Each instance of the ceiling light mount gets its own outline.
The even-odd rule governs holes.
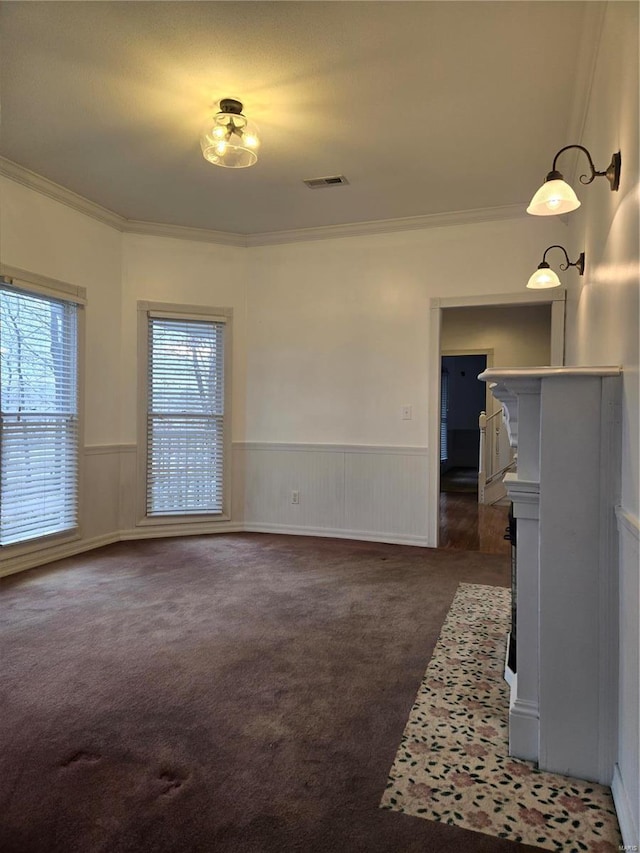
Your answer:
[[[606,170],[600,172],[596,169],[589,151],[583,145],[573,144],[564,147],[557,152],[553,160],[552,169],[547,175],[544,183],[536,193],[526,211],[533,215],[556,215],[570,212],[580,207],[580,202],[572,188],[564,180],[563,175],[556,168],[558,157],[566,151],[572,149],[577,149],[584,152],[588,160],[590,169],[590,175],[582,174],[579,179],[583,186],[592,183],[596,177],[605,177],[609,182],[611,191],[617,191],[619,187],[621,166],[621,155],[619,151],[612,155],[611,161]]]
[[[552,249],[560,249],[564,254],[566,260],[565,264],[560,263],[560,269],[564,271],[571,267],[575,267],[581,277],[584,273],[585,265],[585,252],[581,253],[576,262],[571,262],[565,249],[559,245],[552,245],[545,250],[542,261],[538,266],[537,270],[530,278],[526,286],[531,289],[545,289],[560,286],[560,281],[556,273],[552,270],[546,260],[547,253]]]
[[[257,160],[257,150],[260,143],[257,126],[243,114],[243,103],[233,98],[223,98],[219,103],[219,112],[207,122],[202,132],[200,143],[204,158],[212,164],[228,168],[245,168],[255,164]]]
[[[220,111],[227,114],[238,115],[242,115],[243,105],[239,100],[231,98],[224,98],[219,102]]]

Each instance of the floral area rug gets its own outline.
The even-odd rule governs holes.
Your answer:
[[[509,688],[503,678],[505,646],[510,617],[510,590],[475,584],[460,584],[414,704],[381,801],[381,807],[556,851],[587,851],[591,853],[613,853],[621,848],[621,837],[609,787],[537,770],[534,763],[508,757]]]

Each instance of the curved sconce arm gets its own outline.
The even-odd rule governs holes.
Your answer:
[[[537,269],[529,279],[527,283],[526,287],[530,289],[543,289],[561,286],[561,282],[546,260],[547,253],[552,249],[560,249],[564,254],[567,263],[559,265],[561,270],[566,270],[570,267],[575,267],[578,271],[579,275],[583,276],[585,265],[585,254],[583,251],[576,262],[571,262],[564,247],[557,245],[551,245],[544,251],[543,258]]]
[[[584,174],[580,176],[579,180],[584,185],[590,184],[596,177],[605,176],[609,182],[612,191],[617,191],[619,187],[621,164],[621,156],[620,152],[614,153],[610,163],[606,170],[602,171],[596,170],[591,156],[589,152],[583,145],[573,144],[564,147],[557,152],[554,158],[552,166],[552,170],[548,175],[546,180],[563,180],[563,176],[556,168],[557,160],[562,153],[570,149],[577,149],[584,152],[588,160],[591,173],[590,176]]]
[[[565,264],[560,263],[560,269],[564,271],[571,267],[576,267],[580,276],[584,275],[585,263],[585,254],[583,251],[576,262],[571,262],[565,249],[559,245],[552,245],[545,250],[542,261],[538,268],[547,268],[550,266],[546,261],[546,256],[549,251],[556,248],[561,250],[564,254],[566,260]]]

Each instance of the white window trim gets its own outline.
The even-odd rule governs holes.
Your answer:
[[[69,531],[48,534],[23,542],[10,544],[0,547],[0,562],[31,554],[57,546],[79,541],[83,538],[84,516],[84,464],[85,358],[85,313],[84,308],[87,303],[86,288],[70,284],[22,269],[0,264],[0,275],[9,280],[14,289],[23,291],[28,294],[40,295],[77,304],[77,366],[78,400],[77,430],[78,438],[77,477],[78,522],[76,527]]]
[[[137,402],[138,424],[138,459],[136,513],[136,526],[164,530],[168,533],[191,532],[229,521],[231,517],[231,384],[232,371],[231,366],[233,323],[233,309],[140,301],[137,303],[138,325],[138,389]],[[150,317],[184,320],[194,319],[225,323],[224,348],[224,411],[223,468],[223,499],[222,512],[213,514],[169,515],[155,517],[147,515],[147,434],[149,338],[148,331]]]
[[[64,282],[0,263],[0,275],[12,280],[13,287],[24,290],[35,295],[42,295],[86,306],[86,289],[81,286],[71,285]]]

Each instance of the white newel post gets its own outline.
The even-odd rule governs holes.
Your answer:
[[[619,467],[619,421],[616,404],[620,381],[620,368],[556,368],[492,369],[485,371],[479,378],[496,384],[491,391],[503,404],[511,442],[518,450],[517,472],[504,477],[517,523],[517,672],[511,683],[509,722],[510,752],[514,756],[536,761],[541,769],[611,784],[615,752],[616,687],[615,683],[617,568],[613,530]]]
[[[485,464],[486,452],[486,430],[487,416],[485,411],[481,411],[479,418],[479,429],[480,433],[479,446],[478,486],[479,493],[478,498],[479,503],[484,504],[484,494],[486,482],[486,468]]]

